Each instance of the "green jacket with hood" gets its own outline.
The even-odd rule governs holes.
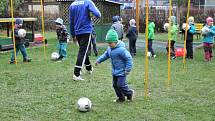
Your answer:
[[[148,39],[150,40],[154,40],[154,32],[155,26],[154,22],[150,22],[148,26]]]

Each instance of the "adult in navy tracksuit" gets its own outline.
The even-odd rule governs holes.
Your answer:
[[[70,32],[74,40],[75,36],[77,40],[79,45],[79,50],[75,68],[74,67],[74,72],[73,79],[76,80],[84,80],[84,79],[80,77],[80,72],[82,68],[83,65],[82,62],[86,65],[86,69],[88,72],[92,72],[92,67],[87,53],[88,47],[90,40],[89,41],[91,32],[92,34],[93,26],[92,28],[91,14],[98,18],[102,17],[100,12],[95,5],[91,0],[75,0],[70,6],[69,10],[70,12]]]

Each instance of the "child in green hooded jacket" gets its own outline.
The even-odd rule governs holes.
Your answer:
[[[153,42],[154,38],[154,33],[155,25],[153,21],[149,20],[148,31],[148,56],[152,57],[156,57],[156,56],[152,47]]]
[[[167,38],[170,39],[170,53],[171,59],[175,59],[176,58],[175,54],[175,50],[174,46],[177,36],[178,28],[176,24],[176,17],[175,16],[171,16],[168,20],[169,20],[171,24],[168,28],[168,37],[169,35],[169,31],[170,33],[170,37]],[[166,48],[168,54],[169,50],[169,42],[168,40]]]

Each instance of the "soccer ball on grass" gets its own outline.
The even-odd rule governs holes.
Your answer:
[[[51,55],[51,60],[57,60],[59,58],[59,54],[57,52],[53,52]]]
[[[90,111],[90,110],[92,107],[92,103],[88,98],[84,97],[80,98],[77,102],[77,109],[81,112],[85,112]]]

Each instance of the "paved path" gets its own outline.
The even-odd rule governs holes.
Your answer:
[[[167,42],[157,41],[153,41],[153,48],[155,51],[159,51],[166,52],[166,46]],[[145,48],[145,41],[138,40],[136,44],[136,45],[138,49],[143,48]],[[175,48],[183,48],[184,46],[184,44],[182,43],[177,43],[176,41],[175,46]],[[194,43],[193,46],[195,48],[197,48],[201,46],[201,45],[200,41],[199,43]],[[128,44],[127,42],[126,44]]]

